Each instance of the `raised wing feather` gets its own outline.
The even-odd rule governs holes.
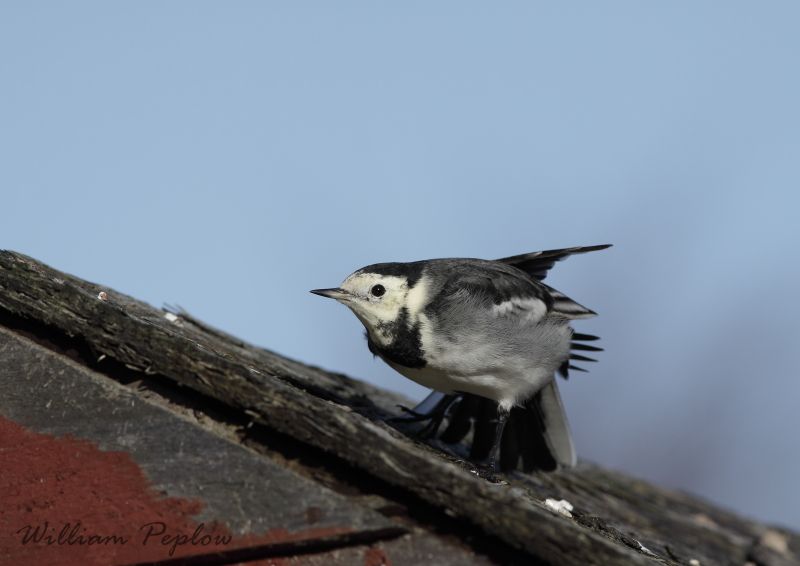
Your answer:
[[[593,246],[582,246],[551,250],[540,251],[503,258],[497,261],[514,267],[526,273],[537,281],[542,281],[555,263],[572,255],[607,249],[612,245],[597,245]],[[553,299],[550,305],[551,310],[571,319],[588,318],[597,315],[594,311],[584,306],[549,286],[542,284]]]
[[[606,245],[581,246],[559,249],[539,251],[503,258],[496,261],[513,266],[523,271],[529,275],[539,280],[544,280],[548,272],[556,262],[563,260],[572,255],[602,250],[611,247],[611,243]]]

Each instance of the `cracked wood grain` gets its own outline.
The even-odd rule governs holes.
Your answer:
[[[380,421],[401,398],[349,378],[320,370],[250,345],[178,313],[167,319],[162,311],[114,291],[61,273],[21,254],[0,251],[0,310],[36,321],[66,335],[79,338],[95,356],[103,356],[198,391],[250,416],[253,420],[305,444],[313,446],[419,498],[453,516],[542,561],[560,564],[613,564],[688,563],[691,559],[706,563],[741,564],[750,556],[753,545],[769,528],[718,509],[701,501],[588,465],[556,474],[513,475],[506,486],[489,483],[472,473],[469,466],[415,442]],[[552,513],[541,504],[545,497],[567,498],[576,508],[573,519]],[[786,532],[792,557],[797,550],[797,535]],[[107,300],[97,299],[101,291],[107,292]],[[701,514],[710,519],[704,523],[696,518]]]

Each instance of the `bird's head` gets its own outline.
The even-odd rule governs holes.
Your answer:
[[[312,293],[334,299],[350,308],[364,325],[373,340],[384,343],[391,339],[391,327],[404,317],[415,314],[421,309],[424,296],[424,285],[420,284],[422,266],[416,264],[388,263],[371,265],[360,269],[348,276],[338,288],[311,290]]]

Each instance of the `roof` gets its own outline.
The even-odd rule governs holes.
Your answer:
[[[22,254],[0,250],[0,452],[10,456],[0,489],[19,503],[0,510],[0,556],[44,559],[55,549],[73,563],[157,563],[192,556],[195,563],[224,564],[247,559],[302,556],[310,564],[626,564],[753,563],[761,565],[800,564],[800,535],[743,518],[692,496],[678,493],[584,462],[573,470],[536,474],[511,474],[505,484],[488,483],[455,455],[418,442],[383,421],[404,398],[346,376],[309,366],[247,343],[207,325],[184,312],[158,309],[108,288],[62,273]],[[130,541],[107,540],[93,545],[73,537],[71,545],[21,539],[46,520],[65,541],[79,519],[84,537],[117,535]],[[167,531],[194,533],[195,538],[162,544],[155,534],[142,544],[152,517],[160,517]],[[229,536],[228,542],[201,544],[202,535]]]

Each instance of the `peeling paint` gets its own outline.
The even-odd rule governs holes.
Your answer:
[[[264,533],[235,536],[220,522],[202,523],[193,518],[205,507],[202,501],[171,497],[157,492],[131,456],[124,452],[103,451],[88,441],[70,436],[57,437],[33,432],[0,416],[0,457],[4,466],[0,485],[0,555],[17,564],[59,564],[64,566],[97,565],[151,561],[236,550],[249,547],[328,537],[351,532],[349,528],[314,528],[291,532],[285,529],[272,529]],[[272,564],[280,564],[280,559],[271,559]]]

